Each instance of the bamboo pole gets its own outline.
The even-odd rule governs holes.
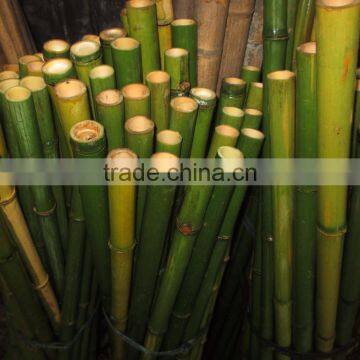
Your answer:
[[[67,41],[60,39],[53,39],[44,43],[43,48],[43,52],[44,60],[47,61],[53,58],[69,58],[70,56],[70,45]]]
[[[354,119],[352,129],[352,138],[351,153],[351,157],[357,157],[358,137],[359,128],[360,124],[360,81],[357,77],[356,85],[355,106]]]
[[[126,30],[122,28],[118,27],[116,27],[107,29],[101,31],[99,35],[102,51],[104,64],[111,66],[113,66],[113,62],[111,45],[113,41],[119,38],[124,38],[127,34]]]
[[[127,33],[128,35],[129,33],[129,27],[127,15],[127,11],[126,8],[123,8],[120,12],[120,19],[123,26]]]
[[[231,126],[227,125],[220,125],[215,128],[215,129],[210,145],[207,157],[210,158],[214,158],[216,155],[219,148],[219,147],[223,146],[227,146],[234,147],[236,144],[240,133],[237,129]]]
[[[220,67],[224,36],[225,35],[226,23],[229,5],[229,0],[218,1],[214,0],[201,0],[194,3],[194,17],[198,23],[198,85],[204,87],[215,90],[217,85],[219,71]]]
[[[194,1],[192,0],[174,0],[173,2],[174,6],[174,10],[175,16],[176,19],[189,18],[193,18],[194,14]]]
[[[19,74],[14,71],[7,70],[5,71],[0,72],[0,82],[5,80],[12,79],[19,79]]]
[[[96,42],[100,44],[100,39],[99,35],[91,34],[85,34],[81,39],[81,40],[88,41],[92,41]]]
[[[172,42],[172,29],[170,24],[166,24],[162,25],[158,24],[158,30],[159,46],[161,69],[164,70],[164,57],[166,50],[167,50],[173,47]]]
[[[122,93],[124,98],[125,114],[125,121],[135,116],[141,116],[150,117],[151,113],[150,104],[150,92],[149,88],[145,85],[141,84],[129,84],[122,89]]]
[[[234,77],[239,76],[241,68],[243,67],[245,52],[248,39],[249,31],[255,7],[255,0],[230,0],[228,13],[227,17],[226,28],[223,47],[221,63],[217,84],[218,91],[220,90],[222,79],[225,77]]]
[[[261,78],[261,70],[259,67],[250,65],[243,65],[241,69],[240,74],[240,78],[244,80],[246,82],[247,86],[247,92],[248,94],[249,90],[251,83],[255,82],[259,82]]]
[[[287,24],[288,38],[286,52],[286,69],[291,70],[292,68],[293,57],[294,41],[294,33],[295,23],[297,15],[298,4],[298,0],[287,0]]]
[[[115,70],[117,86],[118,89],[121,89],[125,86],[132,83],[139,83],[142,81],[141,54],[140,43],[136,40],[132,38],[119,38],[111,43],[112,56],[113,60],[113,65]]]
[[[317,94],[327,93],[326,100],[318,96],[317,100],[318,130],[318,157],[344,158],[349,156],[351,137],[351,119],[353,110],[355,75],[357,61],[359,41],[360,5],[358,1],[327,1],[318,1],[316,6],[317,72]],[[343,238],[346,230],[346,210],[347,186],[321,186],[318,190],[318,218],[317,261],[316,327],[316,348],[321,351],[328,352],[333,348],[340,278]],[[347,65],[344,73],[344,64]]]
[[[254,82],[250,84],[250,87],[248,91],[246,100],[245,105],[245,109],[250,109],[248,108],[259,110],[259,111],[263,111],[263,84],[258,82]]]
[[[244,119],[242,124],[241,129],[248,128],[258,129],[261,127],[262,115],[263,115],[261,111],[254,109],[249,108],[245,110],[244,115]]]
[[[29,62],[26,66],[27,70],[26,72],[27,76],[37,76],[41,77],[43,76],[42,69],[44,62],[40,60],[36,60],[38,61],[33,61]]]
[[[244,118],[244,111],[238,108],[234,107],[226,106],[227,107],[223,107],[220,117],[219,121],[219,125],[228,125],[233,127],[237,129],[239,131],[242,126],[242,125]]]
[[[19,66],[19,73],[21,79],[27,75],[27,64],[34,61],[39,61],[39,59],[37,56],[33,55],[23,55],[25,56],[21,56],[18,60]]]
[[[156,152],[167,152],[173,154],[177,156],[180,156],[182,138],[179,132],[171,130],[163,130],[159,132],[158,131],[156,138]]]

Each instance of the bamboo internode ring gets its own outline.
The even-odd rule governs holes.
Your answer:
[[[37,207],[33,207],[34,212],[38,215],[42,217],[47,217],[51,215],[55,212],[57,205],[55,201],[53,206],[50,210],[46,211],[40,211],[35,208]]]

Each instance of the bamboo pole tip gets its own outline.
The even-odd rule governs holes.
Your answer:
[[[8,101],[13,102],[21,102],[26,100],[30,98],[31,96],[31,91],[28,89],[22,86],[14,86],[16,87],[12,87],[5,92],[5,96]]]
[[[42,90],[45,88],[46,88],[46,84],[43,78],[39,76],[27,76],[20,80],[20,86],[22,86],[28,89],[32,92],[34,92]]]
[[[111,46],[116,49],[119,50],[130,51],[134,49],[139,48],[140,44],[136,39],[128,37],[120,37],[112,41]]]
[[[99,105],[108,106],[115,106],[123,102],[123,96],[119,90],[115,89],[110,89],[100,92],[96,97],[96,101]]]
[[[28,72],[33,73],[41,73],[42,71],[43,65],[44,67],[44,62],[40,60],[36,60],[38,61],[34,61],[30,62],[26,65]]]
[[[4,94],[7,90],[13,87],[21,85],[20,84],[20,80],[18,79],[7,79],[9,80],[5,80],[0,83],[0,93]]]
[[[98,35],[92,34],[85,34],[82,38],[81,40],[86,41],[93,41],[100,44],[100,37]]]
[[[179,112],[191,113],[192,112],[196,110],[197,110],[198,106],[197,102],[194,100],[190,98],[186,97],[176,97],[171,100],[170,104],[173,109]]]
[[[81,96],[85,94],[87,90],[86,86],[82,81],[75,79],[67,79],[69,80],[62,81],[55,85],[55,93],[58,98],[67,100]]]
[[[144,134],[149,133],[154,131],[154,129],[155,125],[153,121],[148,118],[144,116],[143,116],[138,115],[128,119],[125,123],[125,129],[128,133],[133,134]]]
[[[348,6],[354,4],[356,4],[358,0],[318,0],[318,4],[321,5],[328,7],[341,7]]]
[[[256,129],[250,128],[244,128],[241,130],[241,134],[245,136],[250,138],[259,140],[263,140],[265,136],[262,132]]]
[[[233,138],[237,138],[239,135],[240,134],[238,130],[235,128],[229,125],[225,125],[225,124],[223,125],[219,125],[215,128],[215,132],[220,135]]]
[[[99,123],[95,121],[91,120],[84,120],[74,125],[70,130],[70,137],[76,142],[83,143],[87,143],[96,141],[104,137],[104,127]]]
[[[165,56],[170,57],[176,58],[180,57],[187,56],[189,52],[188,51],[188,50],[181,48],[170,48],[165,51]]]
[[[42,70],[44,74],[51,75],[67,73],[73,66],[72,61],[66,58],[56,58],[48,61],[43,65]]]
[[[239,118],[244,116],[244,111],[242,109],[235,107],[224,107],[222,111],[223,111],[224,114],[235,117],[239,117]]]
[[[251,65],[244,65],[242,68],[242,69],[252,71],[260,72],[262,70],[259,67]]]
[[[196,23],[197,22],[193,19],[183,18],[179,19],[176,19],[172,21],[171,25],[174,26],[186,26],[195,25]]]
[[[17,72],[10,70],[5,70],[1,72],[0,73],[0,81],[8,80],[9,79],[19,79],[19,74]]]
[[[262,116],[263,114],[263,112],[257,109],[249,108],[248,108],[244,110],[245,114],[247,114],[255,116]]]
[[[167,129],[160,131],[157,135],[157,141],[163,143],[167,145],[176,145],[181,143],[182,139],[182,138],[181,134],[177,131]]]
[[[144,8],[149,7],[155,5],[155,4],[154,0],[128,0],[130,1],[126,1],[126,8]]]
[[[118,27],[112,27],[114,28],[110,28],[102,30],[99,35],[100,39],[105,42],[110,42],[120,37],[125,37],[126,35],[126,31],[124,28]]]
[[[174,172],[179,171],[180,166],[179,162],[179,158],[175,155],[171,153],[167,152],[157,152],[151,156],[151,166],[155,168],[159,173],[163,173]]]
[[[92,79],[99,79],[97,78],[103,79],[114,75],[114,71],[115,72],[113,67],[108,65],[100,65],[95,67],[90,71],[89,76]]]
[[[246,83],[243,79],[234,77],[225,77],[223,81],[228,84],[233,85],[238,85],[242,86],[247,84]]]
[[[25,55],[23,56],[22,56],[18,59],[19,63],[25,65],[29,63],[30,62],[35,61],[39,61],[39,57],[35,55]]]
[[[234,147],[230,146],[222,146],[217,149],[217,154],[218,158],[222,160],[221,162],[221,166],[224,172],[231,173],[242,168],[243,168],[244,162],[244,157],[241,151],[238,149]]]
[[[146,76],[146,80],[150,83],[155,83],[157,84],[162,83],[166,83],[170,82],[170,76],[167,72],[163,71],[156,70],[151,72]]]
[[[133,172],[136,168],[138,164],[138,157],[134,152],[127,148],[120,148],[111,150],[107,157],[106,162],[107,166],[112,169],[119,169],[116,171],[121,172]]]
[[[100,52],[100,44],[96,42],[87,40],[82,40],[73,44],[70,49],[71,54],[76,58],[82,58],[90,56],[97,53],[98,52]]]
[[[295,77],[295,73],[287,70],[279,70],[281,71],[276,71],[272,72],[267,75],[268,79],[273,80],[288,80]]]
[[[70,48],[70,46],[68,42],[62,39],[52,39],[44,43],[43,48],[45,51],[55,53],[60,53],[68,51]]]
[[[212,100],[216,98],[216,93],[212,90],[207,88],[195,87],[190,90],[190,94],[195,97],[202,100],[207,101]]]
[[[150,90],[146,85],[138,83],[133,83],[135,84],[129,84],[123,87],[121,91],[125,99],[141,100],[146,98],[151,95],[150,94]]]
[[[251,86],[259,88],[263,88],[263,83],[259,82],[253,82],[252,81]]]
[[[304,43],[298,46],[298,50],[303,53],[308,54],[316,54],[316,42],[306,42],[308,43]]]

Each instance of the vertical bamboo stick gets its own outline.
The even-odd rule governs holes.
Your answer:
[[[108,65],[113,66],[113,60],[112,56],[111,43],[115,40],[126,36],[126,30],[122,28],[116,27],[112,28],[106,29],[100,32],[99,36],[101,44],[103,57],[103,62]]]
[[[60,39],[53,39],[44,43],[43,47],[43,51],[44,59],[45,61],[49,60],[53,58],[69,58],[70,56],[70,45],[67,41]]]
[[[127,85],[122,89],[122,93],[124,98],[125,114],[125,121],[135,116],[141,116],[150,117],[151,112],[150,105],[150,92],[149,88],[145,85],[136,83],[137,84],[131,84]]]
[[[167,152],[175,155],[179,157],[180,155],[181,148],[182,138],[179,132],[171,130],[163,130],[159,132],[158,131],[156,138],[156,152]]]
[[[298,0],[287,0],[287,19],[288,39],[286,51],[286,69],[291,70],[292,68],[293,55],[294,41],[294,31],[296,18],[297,14],[298,4]]]

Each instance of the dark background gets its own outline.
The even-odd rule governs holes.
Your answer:
[[[124,4],[125,0],[19,0],[23,8],[38,50],[41,50],[43,43],[47,40],[53,38],[62,38],[72,42],[79,40],[83,35],[91,33],[96,35],[102,30],[109,27],[121,25],[119,13]]]

